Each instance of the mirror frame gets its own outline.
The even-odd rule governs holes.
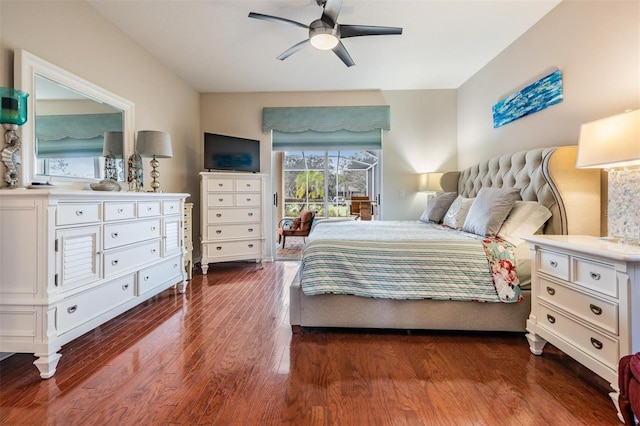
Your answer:
[[[27,108],[27,121],[21,128],[22,146],[20,180],[18,186],[25,187],[34,181],[43,181],[73,189],[88,189],[88,184],[100,180],[49,176],[36,174],[35,141],[35,76],[39,75],[76,91],[98,102],[108,104],[123,111],[123,136],[124,142],[123,160],[126,174],[126,166],[128,157],[134,152],[134,135],[135,131],[134,116],[134,103],[119,96],[99,86],[36,56],[23,49],[19,49],[16,53],[14,60],[15,64],[14,69],[16,88],[29,93]],[[126,181],[121,186],[126,189]]]

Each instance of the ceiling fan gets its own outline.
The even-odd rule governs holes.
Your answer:
[[[294,45],[276,58],[283,61],[309,44],[320,50],[332,50],[344,63],[348,67],[356,65],[340,39],[351,37],[379,35],[397,35],[402,34],[402,28],[394,27],[359,25],[342,25],[337,22],[343,0],[315,0],[323,9],[322,16],[308,25],[295,21],[280,17],[258,13],[250,12],[248,17],[252,18],[298,26],[309,30],[309,38]]]

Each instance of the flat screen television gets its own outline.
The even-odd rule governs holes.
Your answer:
[[[260,172],[260,141],[256,140],[210,133],[204,133],[204,169],[211,171],[231,171]]]

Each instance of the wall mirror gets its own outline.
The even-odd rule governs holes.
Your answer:
[[[126,181],[126,160],[133,151],[134,117],[134,104],[24,50],[16,52],[15,65],[16,86],[30,94],[26,122],[22,127],[22,155],[21,186],[26,186],[35,181],[84,189],[88,183],[98,181],[104,177],[104,162],[103,145],[105,132],[122,132],[122,146],[115,147],[111,152],[116,158],[118,181]]]

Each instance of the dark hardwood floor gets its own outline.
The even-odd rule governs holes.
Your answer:
[[[254,264],[238,263],[213,266],[206,277],[195,273],[185,295],[168,290],[63,347],[56,375],[48,380],[40,379],[32,354],[17,354],[0,362],[0,425],[201,425],[619,425],[605,382],[550,345],[540,358],[531,354],[523,334],[384,331],[312,330],[292,336],[288,322],[288,285],[297,269],[297,262],[275,262],[256,272]]]

